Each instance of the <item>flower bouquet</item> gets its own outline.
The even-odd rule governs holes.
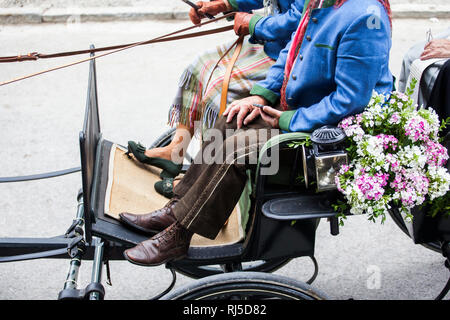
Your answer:
[[[364,112],[344,119],[338,126],[344,130],[347,136],[348,152],[350,163],[342,166],[336,177],[336,185],[346,201],[340,201],[334,207],[340,214],[341,226],[345,217],[344,212],[359,214],[366,213],[371,221],[376,221],[379,217],[383,223],[387,214],[395,206],[407,221],[412,221],[411,208],[431,203],[431,213],[444,212],[450,214],[450,199],[449,195],[450,175],[445,165],[449,157],[447,150],[440,142],[439,133],[446,126],[450,119],[440,122],[437,113],[432,109],[418,108],[410,97],[416,84],[414,80],[406,93],[394,92],[388,97],[382,95],[374,94]]]

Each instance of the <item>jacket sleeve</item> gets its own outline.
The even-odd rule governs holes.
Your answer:
[[[254,15],[251,20],[249,27],[252,38],[257,41],[276,41],[282,39],[289,39],[294,31],[296,30],[301,19],[304,5],[304,0],[297,0],[292,3],[290,9],[283,13],[265,17]]]
[[[229,4],[232,6],[235,11],[244,12],[249,12],[252,10],[259,9],[263,7],[264,7],[263,0],[228,0]]]

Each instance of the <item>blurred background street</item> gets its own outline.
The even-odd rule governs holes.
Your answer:
[[[330,236],[328,224],[323,221],[319,227],[316,242],[316,256],[320,268],[318,277],[313,285],[335,299],[432,299],[441,291],[449,275],[441,255],[415,244],[388,219],[384,225],[370,223],[365,216],[349,218],[338,237]],[[82,126],[87,91],[88,64],[80,65],[47,74],[0,88],[0,118],[1,138],[0,177],[17,176],[63,169],[79,165],[78,134]],[[167,128],[167,112],[175,93],[179,77],[184,68],[197,54],[214,45],[236,39],[232,31],[224,34],[136,48],[97,60],[98,92],[101,126],[104,138],[122,144],[135,139],[147,146]],[[98,47],[149,39],[191,25],[187,19],[163,20],[38,24],[0,24],[0,57],[35,51],[46,53],[86,48],[92,43]],[[76,195],[82,183],[79,173],[67,176],[48,180],[0,185],[0,237],[49,237],[63,234],[76,215]],[[69,265],[67,260],[40,260],[0,265],[0,299],[55,299],[62,288]],[[124,262],[111,262],[112,287],[106,286],[106,299],[146,299],[162,291],[171,282],[170,272],[163,267],[143,268]],[[397,78],[400,72],[402,57],[413,44],[425,40],[429,28],[435,35],[450,26],[450,19],[428,18],[424,19],[395,19],[393,27],[393,46],[391,54],[391,70]],[[0,82],[76,60],[76,56],[35,62],[0,64]],[[297,258],[275,273],[305,281],[312,275],[313,267],[308,258]],[[80,287],[87,285],[90,279],[90,262],[83,262],[81,268]],[[9,8],[20,2],[24,5],[32,1],[0,1],[0,7]],[[192,280],[179,274],[177,288]],[[375,275],[381,280],[374,286],[372,280]]]

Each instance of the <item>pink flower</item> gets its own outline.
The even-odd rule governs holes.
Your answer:
[[[408,102],[409,101],[409,97],[405,94],[400,92],[395,92],[396,96],[400,99],[405,102]]]
[[[392,124],[396,124],[400,123],[400,119],[401,119],[399,114],[400,113],[397,112],[393,113],[389,121]]]
[[[348,126],[344,129],[343,129],[347,137],[356,137],[361,140],[364,135],[364,131],[360,125],[356,124],[353,124]]]
[[[338,125],[338,127],[339,127],[345,130],[346,129],[353,124],[354,117],[353,116],[349,116],[351,117],[348,117],[342,120]]]
[[[363,115],[362,114],[358,114],[355,116],[356,120],[356,124],[358,124],[358,125],[362,123],[363,119]]]
[[[377,140],[382,144],[384,149],[386,150],[390,148],[390,147],[394,150],[398,149],[397,148],[398,139],[391,135],[380,134],[376,136]]]
[[[348,165],[344,164],[342,165],[341,166],[339,172],[339,174],[342,174],[340,175],[344,174],[349,171],[350,167]]]
[[[448,154],[447,149],[440,144],[432,141],[431,140],[427,140],[425,145],[426,147],[427,164],[435,166],[444,166],[449,158]]]
[[[373,176],[364,173],[356,179],[355,183],[364,196],[368,200],[373,200],[377,201],[381,199],[385,192],[384,188],[387,184],[389,177],[389,175],[385,173],[378,173]]]
[[[429,137],[429,133],[430,135],[431,130],[430,126],[426,120],[419,116],[415,117],[414,117],[407,121],[405,125],[405,134],[414,142],[419,141],[417,140],[426,141]]]
[[[430,182],[428,178],[423,174],[419,172],[411,171],[401,170],[401,172],[397,172],[394,179],[389,185],[394,189],[396,193],[400,195],[400,199],[403,205],[410,207],[420,204],[424,201],[425,197],[428,193],[429,184]]]

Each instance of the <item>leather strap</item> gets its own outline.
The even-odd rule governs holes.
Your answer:
[[[147,44],[171,41],[207,35],[228,31],[233,29],[233,25],[229,26],[223,27],[205,31],[191,33],[177,36],[172,36],[178,33],[184,32],[193,28],[197,28],[199,26],[194,26],[179,30],[156,38],[150,40],[123,45],[114,46],[85,50],[74,51],[51,54],[46,54],[48,55],[34,53],[27,56],[30,57],[34,57],[33,59],[29,58],[28,60],[36,60],[39,58],[51,58],[81,54],[86,53],[92,53],[100,51],[114,50],[105,53],[80,60],[74,62],[49,69],[17,78],[8,81],[0,82],[0,86],[2,86],[23,80],[43,74],[83,63],[95,59],[109,55],[135,47]],[[200,25],[205,25],[228,17],[235,14],[231,13],[203,23]],[[3,62],[25,61],[23,60],[17,60],[19,56],[15,57],[3,57]],[[6,61],[11,58],[13,61]]]
[[[85,54],[90,54],[98,52],[114,50],[139,45],[143,45],[161,42],[170,41],[194,37],[213,34],[226,31],[233,29],[233,26],[229,26],[205,31],[193,33],[176,37],[170,37],[172,36],[181,33],[227,18],[236,14],[233,12],[211,20],[203,22],[199,25],[192,26],[175,31],[153,39],[146,41],[104,47],[82,50],[70,51],[48,54],[44,54],[36,52],[29,53],[25,55],[10,56],[0,57],[0,63],[30,61],[34,61],[40,59],[44,59]]]
[[[228,54],[234,47],[236,47],[239,41],[239,37],[222,55],[216,62],[211,71],[207,81],[206,82],[204,86],[205,90],[205,93],[208,92],[208,87],[211,80],[214,72],[220,63]],[[202,102],[203,102],[206,100],[204,97]]]
[[[242,48],[244,36],[240,36],[238,40],[232,57],[227,67],[226,73],[225,73],[222,85],[221,99],[220,102],[220,111],[219,115],[222,115],[225,110],[226,110],[227,104],[227,96],[233,68],[238,58]]]

